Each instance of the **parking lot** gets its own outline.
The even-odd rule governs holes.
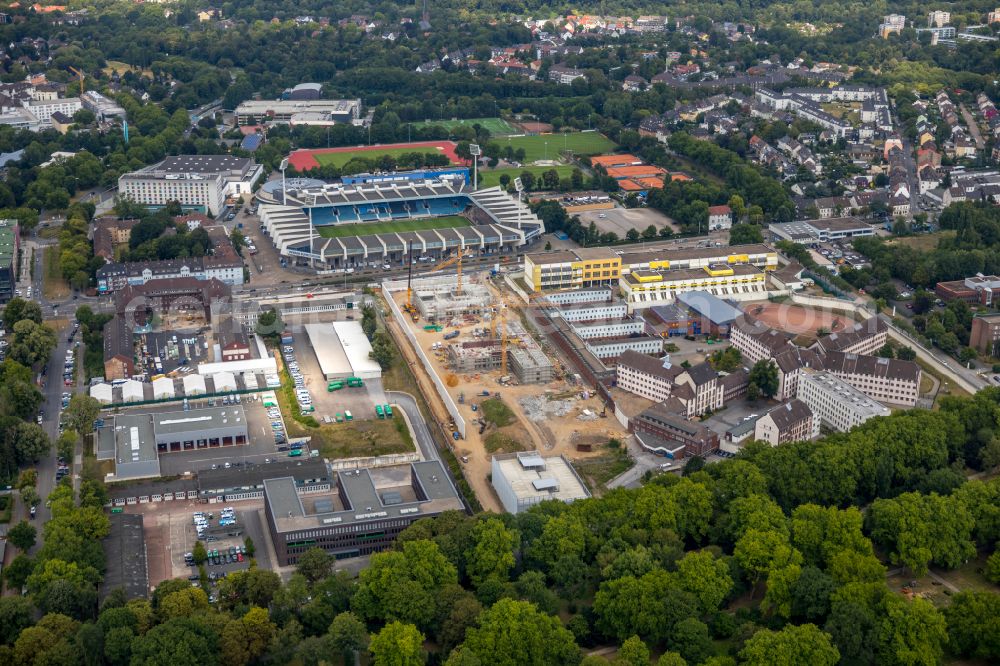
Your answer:
[[[742,422],[745,418],[753,415],[761,416],[778,403],[761,400],[752,403],[745,400],[741,400],[730,403],[722,410],[715,413],[702,423],[720,436],[720,440],[724,439],[725,433],[734,426]]]
[[[615,233],[619,238],[624,239],[629,230],[633,228],[640,233],[652,224],[658,231],[664,227],[668,227],[674,232],[678,231],[678,227],[666,216],[655,210],[647,208],[637,208],[629,209],[617,207],[612,209],[588,211],[579,213],[582,225],[586,228],[593,221],[601,233]]]
[[[336,418],[336,414],[350,411],[355,419],[366,419],[374,417],[374,408],[376,404],[384,404],[388,402],[380,379],[365,379],[363,387],[350,387],[346,385],[341,389],[331,392],[327,390],[328,384],[321,370],[316,355],[307,342],[308,338],[303,327],[292,327],[296,342],[293,346],[295,360],[298,366],[304,388],[309,391],[314,408],[312,415],[322,423],[325,417]]]

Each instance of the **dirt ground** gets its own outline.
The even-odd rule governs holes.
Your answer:
[[[825,328],[828,332],[836,332],[844,329],[854,322],[846,315],[802,306],[783,303],[755,302],[742,304],[743,310],[772,328],[806,336],[815,337],[816,332],[821,328]]]
[[[468,480],[486,510],[501,511],[498,500],[487,478],[490,472],[490,456],[483,441],[493,430],[488,430],[480,437],[478,423],[479,413],[472,410],[473,405],[484,399],[480,394],[485,390],[494,396],[498,393],[517,418],[516,423],[501,430],[518,441],[523,449],[536,449],[548,455],[564,455],[571,460],[598,455],[604,451],[597,446],[612,438],[621,438],[627,435],[612,415],[582,421],[579,417],[585,408],[598,415],[603,411],[603,403],[592,395],[582,399],[582,388],[572,386],[560,377],[544,385],[500,385],[499,380],[501,373],[499,369],[487,373],[455,374],[455,385],[448,388],[450,395],[458,404],[460,394],[464,394],[464,404],[459,404],[459,408],[467,423],[467,438],[454,443],[455,454],[461,459],[467,457],[468,462],[463,462]],[[449,326],[441,332],[423,331],[424,320],[414,323],[408,320],[402,322],[392,321],[391,326],[407,325],[411,327],[419,344],[433,364],[432,370],[444,378],[451,374],[444,350],[437,354],[431,351],[433,342],[442,342],[444,333],[455,329]],[[525,398],[536,398],[540,396],[569,401],[570,405],[563,417],[549,414],[539,423],[528,418],[520,401]],[[408,345],[404,343],[404,352],[439,420],[446,423],[450,419],[431,387],[431,383]],[[458,343],[473,339],[472,329],[488,327],[488,321],[463,324],[459,337],[449,342]],[[576,451],[577,443],[591,444],[595,450],[591,452]],[[405,291],[390,295],[401,305],[405,302]]]

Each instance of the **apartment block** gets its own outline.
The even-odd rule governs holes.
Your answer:
[[[851,385],[829,372],[806,372],[799,378],[797,395],[799,400],[807,405],[816,419],[823,425],[838,432],[846,432],[872,418],[879,416],[887,416],[891,413],[888,408],[873,400]]]
[[[824,355],[823,362],[824,369],[859,390],[866,395],[880,402],[914,407],[919,397],[920,383],[922,373],[919,365],[916,362],[832,351]]]
[[[767,442],[773,446],[789,442],[815,439],[819,434],[819,428],[808,406],[800,400],[793,399],[774,408],[758,419],[755,425],[755,439]]]
[[[973,318],[970,339],[970,345],[978,351],[992,357],[1000,357],[1000,315],[984,315]]]

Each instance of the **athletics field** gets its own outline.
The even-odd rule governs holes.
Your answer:
[[[546,159],[552,161],[558,159],[561,152],[569,151],[576,155],[594,155],[613,151],[617,146],[614,142],[597,132],[572,132],[534,135],[528,136],[512,136],[491,138],[490,142],[498,144],[503,149],[509,145],[515,150],[522,147],[525,151],[525,163],[529,164],[536,161]]]
[[[456,215],[432,218],[409,220],[397,220],[385,222],[356,223],[348,224],[316,226],[316,230],[319,235],[326,238],[334,238],[385,233],[394,233],[471,226],[470,222],[467,218]]]
[[[369,146],[362,146],[320,149],[305,149],[293,151],[289,156],[289,162],[297,171],[302,172],[323,165],[333,165],[341,167],[356,157],[373,160],[385,155],[396,157],[409,153],[441,153],[448,157],[454,165],[462,163],[455,152],[456,143],[448,141],[434,141],[428,142],[401,143]]]

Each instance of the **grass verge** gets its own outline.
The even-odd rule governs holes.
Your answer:
[[[43,259],[43,292],[46,300],[62,300],[68,297],[71,289],[62,274],[60,260],[60,251],[57,245],[44,248]]]
[[[573,462],[574,466],[591,488],[592,492],[602,492],[607,489],[605,484],[631,467],[634,464],[623,449],[607,449],[602,455],[580,459]]]
[[[490,398],[480,403],[480,408],[483,414],[483,419],[499,428],[507,426],[514,422],[515,416],[511,409],[499,398]]]

